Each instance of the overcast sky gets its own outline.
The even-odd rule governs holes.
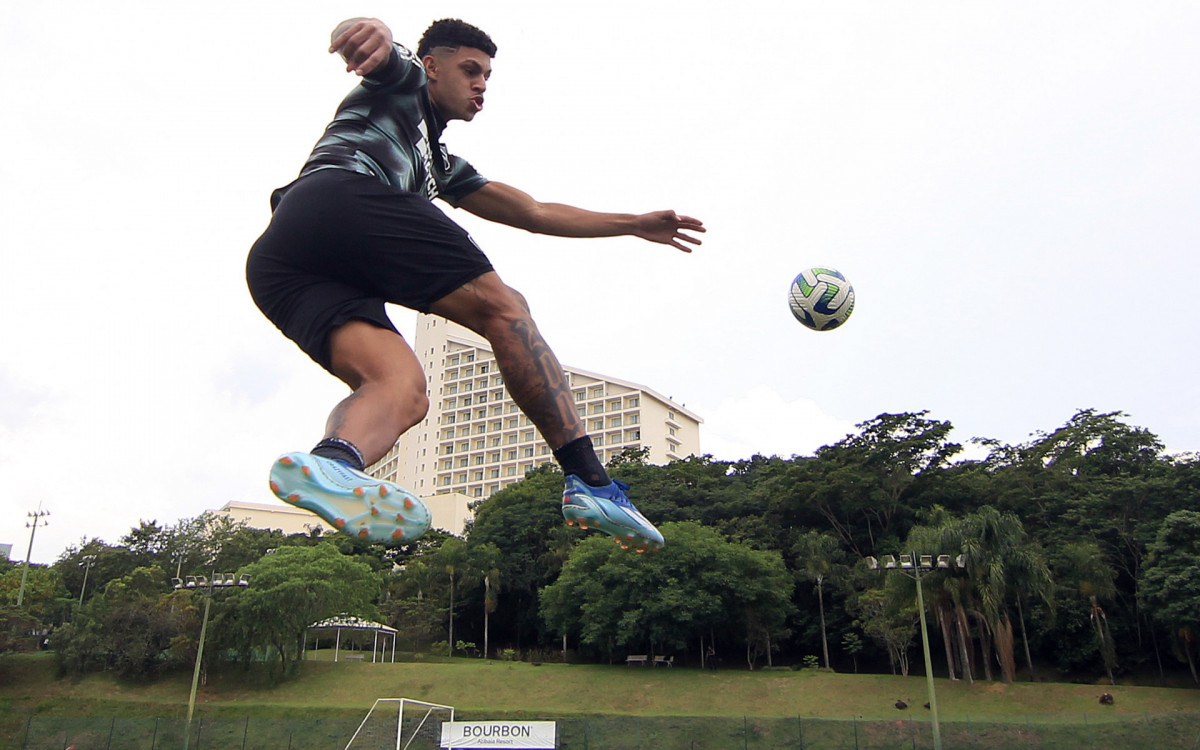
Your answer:
[[[269,219],[269,191],[292,180],[354,77],[327,50],[330,29],[344,17],[377,15],[411,47],[432,19],[458,16],[487,29],[499,46],[485,108],[473,123],[453,123],[443,140],[484,174],[546,199],[611,211],[679,210],[707,223],[704,245],[690,256],[636,239],[571,240],[537,237],[452,212],[485,248],[503,278],[528,297],[544,334],[565,364],[639,382],[702,415],[701,449],[721,459],[812,453],[880,413],[924,410],[955,425],[954,438],[990,437],[1012,444],[1060,426],[1080,408],[1125,412],[1176,452],[1199,450],[1197,248],[1200,235],[1200,4],[1189,2],[825,2],[742,0],[733,3],[631,2],[369,2],[270,0],[175,3],[54,1],[0,4],[0,144],[0,317],[0,539],[25,558],[27,512],[50,509],[49,526],[38,530],[33,561],[50,562],[86,536],[115,542],[142,518],[168,524],[234,500],[272,502],[265,476],[278,453],[312,447],[342,389],[261,317],[244,289],[244,256]],[[825,264],[841,269],[857,289],[857,310],[843,329],[815,334],[796,323],[786,308],[786,288],[801,268]],[[393,308],[400,331],[412,334],[413,314]]]

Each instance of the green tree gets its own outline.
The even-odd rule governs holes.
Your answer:
[[[1200,577],[1197,573],[1197,561],[1200,557],[1200,511],[1180,510],[1167,516],[1155,540],[1150,546],[1143,576],[1141,593],[1145,607],[1153,613],[1153,618],[1177,635],[1194,681],[1200,684],[1195,653],[1196,642],[1200,635]]]
[[[785,622],[793,607],[790,598],[794,583],[778,552],[762,551],[723,541],[716,532],[691,522],[661,524],[660,528],[667,542],[665,549],[648,555],[635,555],[596,535],[580,544],[564,567],[560,578],[542,591],[541,614],[554,633],[576,635],[581,645],[612,657],[614,648],[633,649],[661,653],[681,650],[712,632],[744,641],[750,666],[763,654],[769,654],[772,642],[786,633]]]
[[[878,548],[884,539],[895,535],[894,523],[898,514],[909,512],[904,501],[921,481],[943,469],[951,458],[961,450],[961,445],[948,441],[951,423],[927,419],[925,411],[913,413],[883,414],[856,426],[861,430],[832,445],[820,448],[816,453],[817,463],[807,468],[805,481],[793,491],[818,509],[836,535],[860,558]]]
[[[818,598],[818,604],[824,667],[828,669],[830,665],[824,601],[824,585],[827,580],[834,578],[845,569],[844,556],[837,539],[825,533],[813,531],[809,531],[800,535],[792,547],[799,566],[798,572],[803,579],[814,583]]]
[[[1116,595],[1113,571],[1104,559],[1103,553],[1095,542],[1074,542],[1064,546],[1059,554],[1059,561],[1056,572],[1059,583],[1066,590],[1085,600],[1089,609],[1089,618],[1093,631],[1095,642],[1111,684],[1115,685],[1114,669],[1116,665],[1116,648],[1103,603],[1112,601]]]
[[[349,614],[367,618],[375,618],[374,600],[380,595],[381,581],[368,564],[356,561],[340,553],[332,543],[323,542],[314,546],[284,546],[242,569],[239,573],[250,576],[250,585],[247,589],[230,593],[224,600],[214,632],[223,646],[240,650],[247,660],[252,649],[274,651],[278,656],[282,673],[286,675],[299,658],[306,630],[311,624],[339,614]]]
[[[77,674],[102,668],[127,679],[150,679],[185,662],[195,652],[184,633],[192,626],[200,624],[189,592],[176,592],[168,589],[161,569],[141,567],[104,585],[102,592],[89,600],[72,623],[57,630],[50,638],[60,668],[66,673]]]

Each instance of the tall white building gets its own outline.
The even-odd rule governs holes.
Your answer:
[[[430,409],[426,419],[406,433],[387,455],[368,469],[372,475],[398,483],[421,496],[458,492],[472,499],[483,498],[524,477],[527,470],[555,460],[538,431],[509,396],[488,342],[464,328],[439,317],[420,315],[413,346],[427,376]],[[626,448],[647,448],[650,463],[661,464],[699,454],[699,417],[682,406],[639,384],[564,366],[578,410],[602,460],[606,462]]]

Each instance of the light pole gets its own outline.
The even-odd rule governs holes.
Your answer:
[[[33,520],[26,523],[26,527],[31,528],[30,537],[26,560],[21,579],[16,607],[20,607],[23,602],[23,597],[30,564],[31,555],[36,529],[39,525],[44,526],[49,523],[43,519],[51,514],[48,510],[43,511],[39,504],[39,509],[35,512],[27,513],[27,516]]]
[[[233,573],[217,574],[213,572],[211,579],[201,576],[187,576],[186,579],[173,578],[172,582],[174,589],[207,590],[199,642],[190,692],[183,748],[187,750],[190,742],[190,734],[205,642],[208,619],[214,588],[248,587],[250,578],[247,574],[236,579]]]
[[[81,559],[79,566],[84,568],[85,571],[79,600],[79,605],[82,606],[83,604],[89,570],[93,567],[97,557],[96,555],[84,555]]]
[[[932,555],[901,554],[898,563],[894,556],[884,555],[881,561],[873,557],[865,557],[869,570],[883,569],[890,572],[897,571],[910,576],[916,581],[918,607],[928,694],[932,723],[934,750],[942,750],[939,716],[932,667],[932,663],[921,581],[921,570],[933,570],[935,563]],[[938,555],[936,561],[937,569],[947,570],[951,568],[951,559],[949,555]],[[953,562],[959,568],[965,567],[965,555],[959,555]]]

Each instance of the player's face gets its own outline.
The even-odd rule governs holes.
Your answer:
[[[469,47],[460,47],[452,51],[447,48],[437,48],[425,57],[423,61],[428,75],[430,97],[441,116],[447,121],[458,119],[469,121],[482,109],[487,82],[492,72],[491,58],[481,50]]]

